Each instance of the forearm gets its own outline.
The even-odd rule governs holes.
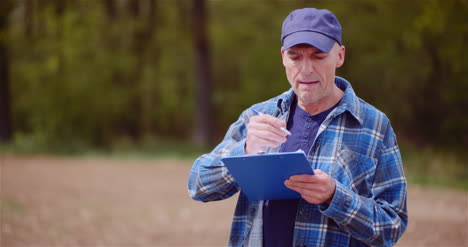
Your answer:
[[[236,193],[239,189],[237,184],[229,173],[221,160],[222,157],[237,155],[242,155],[244,152],[243,142],[231,143],[231,145],[219,146],[212,152],[199,157],[194,163],[189,176],[188,188],[190,196],[195,200],[204,201],[204,202],[209,201],[222,200],[228,198]]]
[[[244,117],[246,114],[242,114],[238,121],[232,124],[227,132],[225,137],[221,143],[211,152],[202,156],[195,160],[190,173],[188,183],[188,190],[191,197],[195,200],[204,201],[204,202],[225,199],[235,194],[239,189],[238,185],[234,180],[221,160],[224,157],[244,155],[245,153],[244,149],[246,133],[246,129]]]
[[[386,141],[380,153],[372,180],[372,185],[365,191],[361,191],[362,195],[358,194],[355,187],[346,186],[339,182],[336,182],[336,189],[332,200],[328,208],[322,207],[322,213],[327,216],[333,219],[357,239],[373,246],[391,246],[395,244],[402,235],[406,229],[408,221],[407,208],[406,204],[407,198],[407,183],[403,170],[403,166],[399,150],[393,135],[389,135],[390,137]]]
[[[406,204],[400,200],[406,201],[406,183],[403,181],[395,181],[395,187],[399,188],[392,192],[400,195],[391,203],[381,199],[367,198],[359,195],[354,192],[340,183],[337,183],[335,194],[328,208],[322,206],[322,213],[331,218],[350,233],[353,237],[373,246],[391,246],[395,244],[404,232],[407,226],[407,219]]]

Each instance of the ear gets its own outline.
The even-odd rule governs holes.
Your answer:
[[[340,46],[338,52],[338,58],[337,62],[336,67],[337,68],[341,67],[344,63],[345,59],[345,46]]]
[[[283,65],[285,65],[285,49],[284,51],[283,47],[281,47],[281,53]]]

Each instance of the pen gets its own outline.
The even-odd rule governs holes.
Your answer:
[[[290,135],[291,135],[291,132],[286,129],[287,128],[281,127],[280,128],[285,134]],[[262,115],[264,114],[252,108],[252,111],[257,115]]]

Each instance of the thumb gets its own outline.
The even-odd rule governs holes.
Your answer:
[[[319,169],[315,169],[314,171],[315,175],[320,175],[318,176],[322,175],[326,174],[326,173]]]

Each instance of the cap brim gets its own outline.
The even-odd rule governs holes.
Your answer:
[[[303,44],[307,44],[312,46],[326,53],[330,52],[334,45],[336,41],[333,39],[323,34],[317,32],[307,31],[299,31],[301,32],[296,32],[289,35],[284,38],[283,43],[283,49],[286,50],[296,45]]]

